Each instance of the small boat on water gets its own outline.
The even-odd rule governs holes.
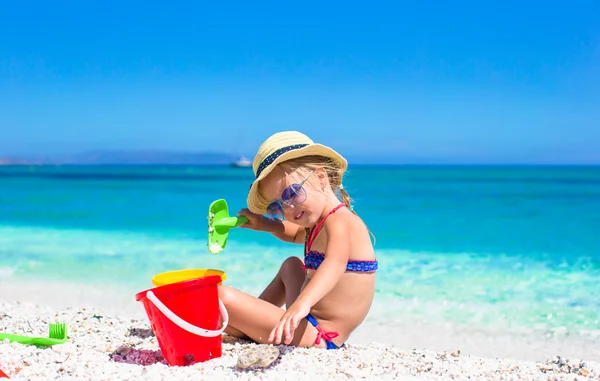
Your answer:
[[[230,164],[234,167],[241,168],[251,167],[252,165],[252,161],[243,156],[236,161]]]

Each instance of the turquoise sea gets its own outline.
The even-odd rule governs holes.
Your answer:
[[[381,262],[373,318],[449,322],[509,330],[560,331],[575,335],[600,334],[600,167],[406,166],[352,166],[343,186],[355,200],[355,209],[375,235],[377,255]],[[282,260],[291,255],[302,255],[302,246],[283,243],[268,234],[241,229],[231,230],[226,250],[213,256],[206,249],[207,209],[211,201],[225,197],[233,215],[245,205],[246,193],[253,176],[251,169],[214,166],[0,166],[0,278],[4,281],[42,280],[75,282],[101,286],[108,283],[138,290],[148,289],[152,275],[174,269],[201,267],[217,268],[227,272],[229,284],[255,294],[270,281]]]

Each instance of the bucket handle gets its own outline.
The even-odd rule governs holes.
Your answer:
[[[221,329],[217,330],[209,330],[198,327],[189,323],[178,316],[173,312],[156,297],[152,291],[148,291],[145,296],[168,318],[175,324],[181,328],[191,333],[205,337],[214,337],[219,335],[224,331],[228,324],[229,318],[228,313],[223,303],[219,298],[219,308],[223,321]]]

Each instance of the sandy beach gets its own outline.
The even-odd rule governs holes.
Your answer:
[[[267,368],[242,369],[238,364],[238,358],[261,346],[223,336],[223,357],[186,367],[169,367],[162,356],[141,304],[134,301],[131,293],[107,288],[79,287],[48,283],[30,284],[0,283],[0,332],[46,336],[48,323],[67,322],[70,337],[67,343],[48,348],[6,343],[0,344],[0,368],[13,379],[43,380],[50,379],[78,380],[177,379],[252,379],[277,380],[302,378],[342,380],[357,379],[390,380],[419,378],[426,379],[544,379],[599,379],[600,371],[598,338],[586,342],[567,338],[542,338],[493,335],[489,333],[452,330],[447,327],[425,327],[400,321],[378,322],[367,319],[349,340],[345,349],[334,351],[278,346],[279,358]]]

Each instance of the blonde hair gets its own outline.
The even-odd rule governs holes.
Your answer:
[[[342,183],[344,174],[346,174],[330,159],[324,156],[310,155],[284,161],[278,165],[281,167],[292,171],[301,168],[306,168],[310,170],[315,170],[319,168],[324,168],[327,174],[330,185],[335,194],[337,192],[340,199],[353,214],[358,215],[352,205],[352,200],[348,193],[344,188]],[[372,232],[368,230],[371,235],[375,238]],[[309,177],[307,182],[312,183]]]

